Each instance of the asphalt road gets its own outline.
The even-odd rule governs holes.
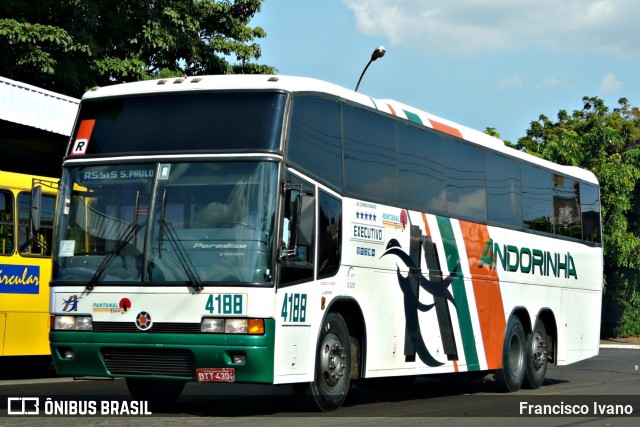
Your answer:
[[[0,379],[0,425],[58,425],[67,427],[71,425],[174,425],[179,422],[184,425],[253,425],[257,423],[261,426],[300,425],[320,426],[340,424],[372,426],[379,425],[420,425],[434,423],[445,425],[636,425],[640,420],[640,348],[627,346],[623,348],[602,348],[599,356],[572,365],[560,367],[549,366],[544,385],[536,390],[521,390],[515,393],[505,394],[493,392],[490,382],[457,376],[445,376],[434,378],[419,378],[411,384],[377,382],[358,382],[353,386],[343,407],[331,413],[309,412],[303,403],[295,398],[290,386],[264,386],[233,384],[188,384],[181,398],[173,405],[160,408],[148,408],[154,415],[119,417],[89,416],[79,417],[7,416],[7,398],[37,396],[44,401],[48,397],[57,402],[73,401],[96,402],[98,413],[103,401],[122,401],[129,398],[124,381],[81,381],[65,378],[47,377],[27,378],[14,370]],[[538,413],[545,410],[559,412],[565,416],[542,416]]]

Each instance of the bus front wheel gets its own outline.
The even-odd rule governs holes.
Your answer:
[[[337,409],[343,404],[350,386],[351,366],[351,349],[349,333],[343,318],[339,313],[329,313],[326,317],[318,340],[314,381],[308,384],[303,392],[314,406],[322,411],[328,411]],[[300,385],[296,385],[293,390],[300,391]]]
[[[143,400],[148,401],[153,405],[171,404],[180,397],[186,382],[180,381],[150,379],[132,378],[126,378],[127,387],[132,397],[136,400]]]
[[[509,319],[503,344],[502,369],[498,370],[495,375],[496,385],[499,391],[508,392],[514,392],[520,389],[524,380],[526,368],[526,341],[524,328],[520,320],[517,316],[512,315]]]

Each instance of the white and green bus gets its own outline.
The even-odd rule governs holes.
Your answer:
[[[64,162],[55,221],[53,278],[51,284],[51,348],[57,372],[62,376],[124,377],[133,397],[164,402],[175,400],[189,381],[288,384],[324,411],[341,407],[353,379],[465,372],[494,373],[496,384],[507,392],[542,385],[548,364],[566,365],[598,354],[602,285],[602,254],[598,182],[592,173],[576,168],[557,165],[506,147],[501,141],[393,101],[375,99],[322,81],[288,76],[243,75],[163,79],[94,89],[85,94]]]

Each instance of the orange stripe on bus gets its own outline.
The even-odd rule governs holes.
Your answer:
[[[429,227],[427,220],[427,217],[425,213],[422,213],[422,217],[424,224],[425,229],[424,230],[424,235],[428,237],[428,236],[432,236],[431,235]]]
[[[498,369],[502,367],[502,349],[506,325],[504,308],[496,269],[490,269],[488,265],[479,268],[479,262],[486,244],[490,240],[487,225],[459,221],[467,254],[476,304],[488,369]]]
[[[79,127],[76,137],[76,139],[85,139],[89,140],[91,137],[92,132],[95,124],[95,119],[90,119],[88,120],[82,120]]]
[[[386,105],[388,106],[390,110],[392,115],[397,116],[396,112],[395,111],[391,105],[389,104]]]
[[[429,119],[429,121],[434,129],[435,129],[453,136],[457,137],[462,138],[462,134],[459,130],[455,128],[436,121]]]

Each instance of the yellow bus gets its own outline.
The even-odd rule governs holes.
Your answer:
[[[41,356],[44,363],[49,364],[50,354],[48,335],[49,331],[49,283],[51,276],[51,250],[54,210],[57,191],[57,180],[52,178],[0,171],[0,360],[4,362],[17,360],[17,356]],[[32,198],[42,201],[38,203],[32,203]],[[33,192],[37,192],[39,196],[33,198]],[[35,222],[40,224],[35,227],[31,224]],[[31,221],[38,217],[40,221]]]

